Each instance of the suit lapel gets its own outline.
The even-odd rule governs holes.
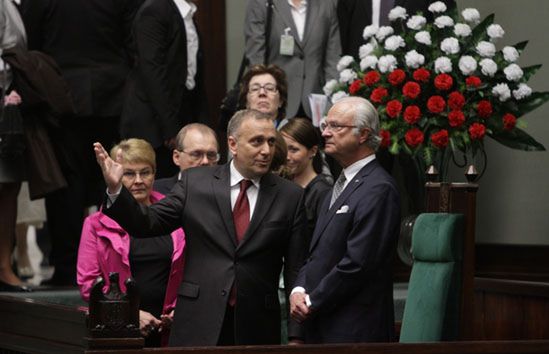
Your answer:
[[[310,252],[315,247],[327,226],[335,215],[337,211],[341,208],[356,189],[364,183],[366,178],[378,165],[376,159],[362,168],[349,183],[330,209],[326,210],[329,205],[330,198],[328,196],[326,199],[323,206],[324,213],[319,216],[319,222],[317,222],[312,240],[310,246]]]
[[[226,164],[217,170],[214,175],[213,188],[218,207],[227,231],[226,235],[230,237],[232,243],[236,248],[236,237],[231,205],[230,190],[230,179],[229,164]]]
[[[310,35],[314,28],[316,28],[316,23],[318,19],[319,7],[320,5],[318,1],[312,0],[307,1],[307,9],[306,20],[303,38],[303,47],[305,46],[308,39]]]
[[[182,41],[187,42],[186,33],[186,29],[184,20],[179,9],[173,0],[168,0],[165,2],[169,3],[170,8],[171,6],[171,11],[170,11],[175,18],[174,19],[179,27],[180,29]]]
[[[274,11],[272,12],[277,12],[279,16],[277,17],[284,23],[285,27],[290,27],[291,29],[290,33],[294,38],[294,43],[302,49],[303,47],[298,35],[297,29],[293,20],[293,17],[291,13],[291,9],[289,3],[288,5],[288,0],[273,0]],[[275,33],[273,34],[279,36],[283,34],[283,32],[279,34]],[[275,50],[279,50],[276,47]]]
[[[242,247],[245,244],[254,236],[255,232],[269,211],[277,193],[276,182],[275,178],[271,173],[267,173],[261,180],[258,196],[253,215],[248,228],[241,243],[239,244],[238,248]]]

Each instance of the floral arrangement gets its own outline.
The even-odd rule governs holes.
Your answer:
[[[420,13],[410,16],[403,7],[394,7],[388,15],[392,26],[369,26],[364,29],[363,36],[368,43],[362,46],[359,53],[360,62],[356,62],[351,56],[343,56],[338,64],[339,80],[332,80],[326,83],[324,91],[333,103],[346,96],[357,95],[369,99],[377,108],[380,115],[382,146],[393,154],[407,153],[430,166],[446,154],[460,152],[474,156],[480,150],[484,151],[483,141],[487,136],[511,148],[525,150],[546,150],[543,146],[525,132],[526,122],[520,118],[549,100],[549,92],[533,92],[526,82],[541,66],[520,67],[517,62],[527,43],[523,42],[497,50],[495,42],[503,37],[504,31],[500,25],[494,23],[494,15],[489,15],[482,21],[478,10],[471,8],[464,9],[460,14],[456,8],[448,9],[444,2],[436,1],[429,6],[428,11],[432,13],[434,19],[431,23]]]

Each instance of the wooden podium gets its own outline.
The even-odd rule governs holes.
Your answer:
[[[474,338],[474,328],[473,324],[474,318],[474,285],[475,263],[475,234],[476,212],[476,195],[478,188],[478,184],[470,183],[452,183],[426,182],[426,199],[425,212],[460,213],[465,216],[465,227],[463,248],[464,252],[463,256],[461,306],[460,323],[460,339],[465,340],[470,340]]]

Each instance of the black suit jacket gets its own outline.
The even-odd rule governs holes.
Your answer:
[[[149,141],[155,148],[159,146],[166,140],[175,136],[182,126],[199,120],[203,106],[203,96],[198,94],[200,90],[200,76],[197,72],[195,88],[190,92],[185,85],[187,74],[187,39],[184,21],[176,5],[173,0],[146,0],[136,15],[133,30],[136,46],[136,65],[130,76],[128,92],[121,121],[121,134],[123,138],[137,137]],[[197,61],[200,68],[200,50]]]
[[[337,8],[342,48],[342,55],[350,55],[358,59],[359,49],[365,42],[362,36],[364,28],[371,24],[372,14],[372,4],[371,0],[339,0]],[[395,0],[395,6],[401,6],[406,8],[408,14],[415,14],[420,10],[428,19],[432,19],[432,14],[427,11],[428,6],[436,0]],[[441,0],[449,6],[455,6],[455,0]]]
[[[118,222],[125,230],[134,235],[162,235],[182,226],[186,233],[186,261],[182,284],[179,288],[174,321],[171,328],[170,346],[193,346],[216,345],[222,325],[231,287],[236,282],[238,291],[235,312],[236,344],[280,344],[280,308],[277,292],[280,272],[284,260],[284,278],[287,291],[291,289],[303,260],[305,251],[303,246],[306,223],[303,204],[303,190],[296,185],[269,173],[262,178],[257,203],[248,229],[242,242],[237,246],[230,202],[230,178],[229,165],[209,167],[198,167],[184,171],[180,180],[166,198],[148,208],[140,207],[125,188],[114,204],[103,212]],[[297,329],[291,324],[289,331],[290,335],[295,335]]]
[[[29,30],[31,49],[41,50],[55,59],[71,89],[77,114],[81,116],[100,116],[104,117],[119,116],[122,110],[125,82],[131,66],[129,50],[131,39],[130,29],[133,18],[142,0],[23,0],[22,12],[25,25]]]
[[[296,286],[302,286],[310,296],[313,314],[305,323],[305,342],[310,343],[335,343],[389,341],[394,339],[393,290],[391,267],[397,240],[400,222],[400,206],[399,195],[392,177],[374,160],[361,169],[349,183],[332,207],[328,209],[330,198],[326,198],[318,219],[311,242],[309,257],[299,274]]]
[[[171,177],[164,178],[156,180],[155,180],[153,188],[156,191],[164,195],[167,195],[172,189],[178,181],[179,172],[177,174]]]

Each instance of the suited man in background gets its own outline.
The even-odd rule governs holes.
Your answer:
[[[303,203],[303,191],[300,187],[269,172],[275,149],[276,132],[270,116],[253,110],[238,111],[228,125],[228,145],[234,159],[226,165],[190,168],[184,171],[180,180],[165,199],[148,208],[141,208],[120,182],[123,172],[122,166],[111,159],[100,144],[95,144],[95,153],[103,171],[110,195],[103,212],[115,220],[132,235],[155,236],[183,226],[187,235],[186,256],[183,279],[179,289],[175,314],[170,336],[170,346],[280,344],[280,306],[277,293],[279,277],[283,263],[286,289],[291,289],[303,260],[306,224]],[[298,330],[296,323],[289,323],[289,333],[295,335]]]
[[[322,93],[322,88],[327,80],[338,78],[336,66],[339,59],[341,50],[335,0],[292,0],[290,5],[289,0],[273,0],[272,23],[270,32],[265,41],[265,24],[267,16],[266,0],[249,0],[247,8],[244,29],[246,44],[245,54],[251,64],[262,64],[264,60],[265,48],[269,47],[268,63],[277,65],[284,70],[288,79],[288,100],[285,117],[290,118],[297,116],[312,116],[308,97],[309,93]],[[284,44],[281,48],[281,40]]]
[[[179,167],[179,172],[173,176],[154,181],[154,190],[166,195],[170,192],[173,187],[181,177],[181,172],[189,168],[200,166],[211,166],[216,165],[220,158],[218,141],[215,132],[209,127],[200,123],[191,123],[182,128],[178,133],[176,137],[176,146],[173,151],[172,158],[175,165]]]
[[[30,29],[32,49],[40,50],[54,58],[70,88],[75,106],[76,116],[61,118],[60,132],[53,136],[68,186],[46,197],[47,218],[52,244],[50,262],[55,268],[53,276],[47,283],[53,285],[76,285],[76,258],[85,210],[88,206],[98,204],[104,187],[100,173],[97,169],[95,158],[88,146],[97,140],[108,146],[119,140],[118,128],[127,76],[131,66],[131,41],[130,28],[135,13],[140,4],[141,0],[121,0],[116,2],[103,0],[23,0],[22,6],[25,25]]]
[[[390,25],[387,16],[389,12],[393,7],[398,6],[404,7],[407,11],[408,15],[414,15],[420,10],[430,21],[433,15],[427,10],[429,5],[437,0],[338,0],[337,9],[337,14],[339,21],[342,51],[342,55],[350,55],[354,57],[358,60],[360,46],[366,43],[363,37],[363,31],[366,26],[374,24],[380,26],[385,26]],[[455,0],[441,0],[449,6],[455,6]]]
[[[344,169],[334,185],[331,198],[326,198],[320,211],[311,242],[307,261],[300,271],[291,296],[291,314],[297,321],[304,321],[306,343],[388,342],[394,340],[392,264],[398,236],[400,221],[399,195],[392,177],[375,160],[375,151],[380,144],[378,114],[373,105],[362,97],[349,97],[339,101],[330,109],[326,121],[320,126],[325,140],[325,151],[337,160]]]
[[[136,64],[129,77],[129,85],[121,122],[121,132],[122,138],[138,137],[147,140],[155,149],[157,160],[157,174],[158,178],[172,176],[177,170],[169,157],[175,145],[175,135],[186,124],[198,121],[205,111],[204,96],[200,94],[200,62],[199,37],[193,17],[198,8],[192,1],[180,0],[146,0],[136,15],[133,30],[136,46]]]

